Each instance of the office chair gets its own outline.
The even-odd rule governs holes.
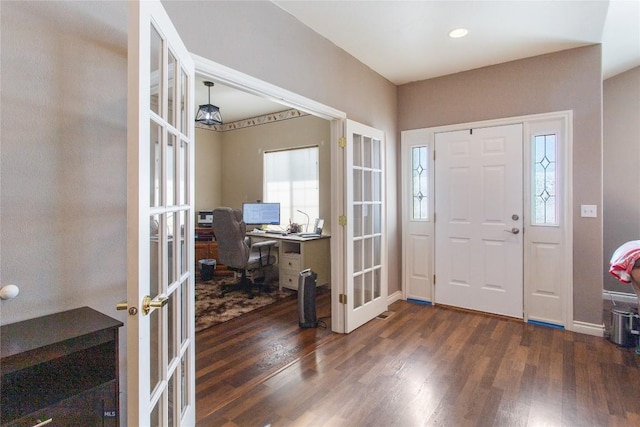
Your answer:
[[[259,286],[261,291],[265,285],[264,281],[265,275],[275,263],[276,259],[275,240],[257,242],[250,245],[250,240],[246,235],[246,225],[243,220],[241,211],[225,207],[213,209],[213,220],[212,227],[218,246],[218,252],[219,262],[235,272],[241,275],[240,282],[229,285],[223,285],[222,296],[232,291],[243,290],[247,292],[249,298],[253,298],[252,286]]]

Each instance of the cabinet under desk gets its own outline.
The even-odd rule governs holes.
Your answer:
[[[250,232],[246,234],[253,240],[261,241],[268,240],[276,240],[278,249],[278,258],[279,288],[285,287],[290,289],[297,290],[299,273],[304,270],[310,269],[317,274],[317,286],[325,285],[329,284],[331,275],[330,236],[325,236],[305,238],[292,234],[285,235],[272,233]]]

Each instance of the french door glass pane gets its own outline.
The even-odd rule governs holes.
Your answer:
[[[172,134],[168,134],[167,148],[166,153],[166,184],[166,206],[171,206],[175,205],[175,193],[176,189],[175,180],[176,158],[176,137]]]
[[[188,84],[189,82],[187,74],[181,68],[180,79],[180,100],[179,104],[180,116],[178,129],[182,134],[186,134],[188,136],[188,131],[190,128],[187,124],[187,115],[188,111],[187,109],[188,103],[187,96]]]
[[[368,238],[363,241],[364,251],[364,268],[365,270],[370,269],[374,266],[372,265],[373,261],[373,240],[370,238]]]
[[[172,427],[176,425],[180,417],[173,413],[178,409],[175,404],[175,389],[176,377],[178,373],[179,369],[175,369],[173,375],[169,378],[168,385],[168,420],[167,425]]]
[[[158,403],[156,405],[152,410],[151,415],[150,413],[151,422],[151,426],[161,426],[161,421],[162,403],[162,399],[159,399]]]
[[[179,166],[178,203],[180,205],[185,205],[187,202],[187,195],[188,171],[189,173],[188,164],[188,145],[185,141],[181,140],[180,142],[179,157]]]
[[[177,60],[170,50],[168,53],[168,77],[167,84],[168,92],[167,97],[168,104],[167,119],[168,123],[175,127],[176,125],[176,120],[175,118],[177,113],[176,102],[176,91],[177,87],[176,82],[176,74]]]
[[[188,281],[184,281],[180,286],[180,298],[182,305],[180,320],[181,334],[181,340],[179,341],[181,346],[185,343],[188,338],[189,312],[187,308],[189,294],[188,293]]]
[[[157,30],[151,24],[150,33],[150,92],[151,96],[150,103],[150,110],[159,115],[160,115],[161,107],[161,103],[160,99],[162,84],[162,40]]]
[[[362,215],[364,228],[363,235],[368,235],[372,234],[373,228],[373,224],[371,212],[371,206],[370,204],[366,204],[362,206]]]
[[[373,219],[372,221],[373,223],[373,234],[380,234],[382,231],[382,219],[381,204],[377,203],[378,204],[373,204],[371,207]]]
[[[373,278],[374,282],[373,285],[374,295],[374,299],[380,297],[381,295],[381,270],[380,268],[376,268],[373,272]]]
[[[362,177],[363,171],[360,169],[353,169],[353,198],[354,202],[363,201],[363,192],[362,188],[363,184],[363,175]]]
[[[366,304],[372,301],[373,299],[373,276],[371,271],[367,271],[364,276],[363,282],[364,281],[363,287],[364,291],[364,303]]]
[[[358,167],[362,167],[362,137],[359,135],[353,135],[353,166]]]
[[[175,213],[169,213],[165,215],[167,219],[167,224],[166,229],[168,234],[167,237],[167,284],[170,284],[176,281],[175,272],[175,260],[174,256],[175,252],[175,246],[176,240],[174,237],[176,236],[175,227]],[[167,288],[159,290],[162,292]]]
[[[372,142],[370,137],[363,137],[362,145],[363,157],[363,167],[367,168],[371,168],[372,166],[372,153],[371,155],[372,147]]]
[[[353,219],[353,237],[358,237],[363,235],[363,231],[362,210],[362,205],[354,205],[353,208],[354,212]]]
[[[153,310],[148,313],[150,325],[150,346],[149,350],[150,382],[150,389],[152,394],[160,382],[162,369],[161,362],[162,334],[160,314],[161,310]]]
[[[187,392],[186,375],[188,367],[188,363],[186,359],[186,354],[182,356],[179,372],[180,370],[180,381],[181,385],[180,389],[181,415],[183,414],[185,409],[186,409],[190,402]]]
[[[177,232],[179,236],[179,256],[180,258],[178,264],[180,266],[179,277],[183,276],[188,270],[188,248],[186,242],[186,215],[184,210],[181,210],[178,214],[178,223]]]
[[[369,170],[363,170],[363,201],[369,202],[373,200],[372,189],[373,191],[372,178],[372,172]]]
[[[353,245],[353,253],[354,271],[361,271],[363,268],[362,261],[363,253],[362,244],[363,244],[362,240],[357,239],[359,240],[354,240]]]
[[[150,218],[150,262],[149,266],[150,286],[150,291],[153,295],[157,295],[160,291],[161,287],[161,262],[162,258],[160,240],[160,234],[162,219],[159,215],[152,215]]]
[[[162,168],[162,127],[152,120],[150,124],[150,204],[151,207],[157,207],[161,205],[161,186],[160,188],[162,173],[161,166]]]
[[[379,171],[374,171],[372,175],[373,195],[372,201],[381,201],[382,199],[382,173]]]
[[[382,169],[381,158],[381,141],[377,139],[373,139],[372,156],[373,156],[372,167],[375,169]]]
[[[354,277],[354,308],[361,307],[363,304],[363,278],[362,274],[359,274]]]
[[[178,293],[174,292],[169,295],[168,300],[166,307],[166,311],[168,318],[167,332],[168,332],[168,355],[170,363],[177,355],[177,349],[180,348],[176,345],[177,337],[176,330],[176,326],[177,322],[175,322],[177,309],[180,301],[176,301]]]

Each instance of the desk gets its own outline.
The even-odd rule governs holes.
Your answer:
[[[291,289],[297,290],[298,286],[298,279],[300,271],[310,268],[314,272],[317,274],[317,286],[329,284],[331,274],[330,251],[330,236],[303,238],[294,234],[285,235],[279,234],[250,232],[246,234],[253,240],[261,241],[268,240],[276,240],[278,243],[278,259],[279,283],[279,288],[285,287]]]

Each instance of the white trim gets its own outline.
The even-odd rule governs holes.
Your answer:
[[[344,254],[345,236],[343,228],[339,224],[338,217],[344,213],[344,170],[343,150],[338,148],[338,139],[345,135],[346,113],[276,86],[197,55],[191,53],[195,66],[195,73],[230,87],[263,97],[282,104],[327,120],[331,120],[331,168],[332,172],[331,187],[331,211],[332,215],[331,228],[331,290],[332,332],[345,333],[344,305],[339,303],[339,294],[345,293],[345,259]]]
[[[635,294],[631,293],[618,292],[616,291],[603,290],[603,300],[607,301],[611,301],[627,303],[632,304],[638,304],[638,298]]]
[[[195,64],[196,74],[215,80],[227,86],[269,99],[273,101],[308,113],[328,120],[341,119],[346,119],[346,113],[274,85],[253,77],[192,53],[191,55]]]
[[[578,321],[573,321],[571,329],[572,332],[585,334],[600,337],[604,337],[605,328],[603,323],[601,325]]]

